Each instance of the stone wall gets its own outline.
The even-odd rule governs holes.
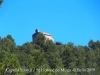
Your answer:
[[[54,43],[54,40],[52,36],[52,35],[49,34],[44,32],[38,32],[40,31],[36,29],[34,34],[32,36],[32,40],[34,41],[36,37],[39,33],[43,33],[44,37],[45,35],[46,40],[52,40]]]

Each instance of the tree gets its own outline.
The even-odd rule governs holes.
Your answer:
[[[1,5],[2,4],[4,0],[0,0],[0,7]]]
[[[46,57],[48,64],[49,65],[51,69],[61,67],[63,67],[62,61],[60,57],[60,56],[57,51],[57,47],[56,44],[54,44],[51,40],[47,40],[45,44],[44,52],[46,53]]]
[[[63,43],[59,42],[56,42],[56,45],[61,45]]]
[[[42,48],[44,47],[45,41],[46,40],[45,36],[41,33],[39,33],[36,37],[35,41],[33,41],[34,43],[38,45]]]
[[[31,54],[34,49],[33,45],[29,42],[26,43],[21,46],[21,50],[27,54]]]
[[[99,75],[100,73],[100,42],[99,40],[95,41],[91,40],[89,41],[88,46],[84,46],[78,45],[79,46],[74,46],[74,43],[70,42],[67,44],[54,43],[50,40],[45,40],[45,39],[44,35],[40,33],[36,38],[37,39],[33,42],[27,42],[20,46],[16,46],[16,42],[15,44],[14,40],[11,35],[7,35],[7,37],[1,38],[0,39],[0,75],[8,74],[15,75]],[[68,69],[81,68],[79,69],[85,68],[83,69],[92,68],[90,69],[94,68],[94,72],[93,70],[90,72],[72,72],[64,72],[60,70],[59,72],[53,72],[47,71],[42,72],[38,69],[62,69],[60,68]],[[16,72],[11,71],[9,72],[5,70],[7,70],[14,69],[12,68],[23,69],[31,69],[34,71],[30,72],[24,72],[21,70],[20,70]]]
[[[1,38],[0,42],[0,46],[3,50],[8,51],[13,53],[16,52],[16,45],[14,41],[14,40],[11,35],[7,35],[7,37]]]
[[[17,58],[15,54],[11,54],[7,52],[5,52],[5,56],[2,62],[0,62],[0,75],[8,74],[12,75],[10,74],[15,75],[17,74],[18,75],[22,74],[20,75],[23,75],[22,71],[18,70],[20,71],[17,70],[22,68],[21,67]],[[15,71],[10,69],[18,69]]]

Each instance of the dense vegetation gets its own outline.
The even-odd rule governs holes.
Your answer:
[[[0,36],[0,75],[35,75],[100,75],[100,41],[97,41],[95,42],[92,40],[89,41],[88,46],[84,46],[78,45],[80,46],[75,46],[74,44],[70,42],[67,44],[63,44],[59,42],[53,43],[53,42],[49,40],[45,41],[45,37],[41,34],[39,34],[34,42],[27,42],[25,43],[21,46],[16,46],[16,42],[15,44],[14,40],[11,35],[7,35],[7,37],[1,38]]]

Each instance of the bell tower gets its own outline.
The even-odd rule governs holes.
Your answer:
[[[36,28],[35,33],[38,33],[40,31],[37,29]]]

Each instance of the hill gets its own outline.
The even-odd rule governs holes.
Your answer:
[[[45,41],[45,37],[41,34],[39,34],[34,42],[28,42],[24,43],[22,46],[17,46],[14,40],[11,35],[7,35],[6,37],[2,38],[0,36],[0,75],[8,75],[6,74],[13,75],[99,75],[100,73],[100,41],[97,40],[96,42],[92,40],[89,41],[88,46],[84,46],[78,45],[79,46],[74,46],[74,43],[70,42],[68,44],[64,44],[60,43],[59,42],[55,43],[49,40]]]

